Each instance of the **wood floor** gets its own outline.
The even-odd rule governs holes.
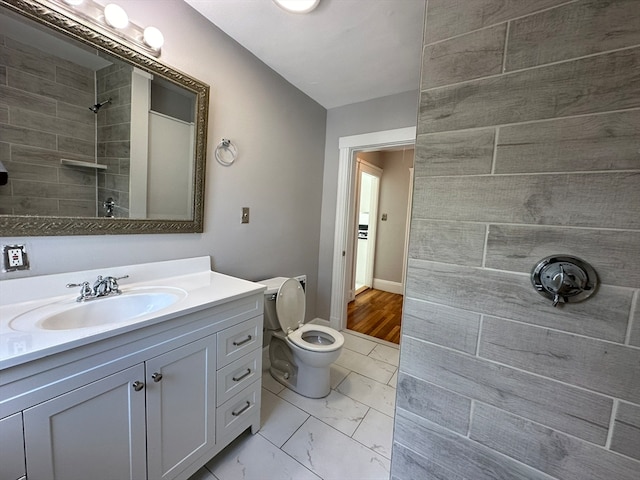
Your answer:
[[[355,300],[348,304],[347,313],[348,317],[347,324],[348,329],[394,343],[399,344],[403,295],[373,289],[369,289],[357,295]]]

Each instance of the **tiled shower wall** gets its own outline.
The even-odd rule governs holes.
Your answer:
[[[115,217],[129,218],[130,148],[131,101],[132,66],[110,59],[115,63],[96,72],[97,92],[97,101],[101,102],[111,99],[111,103],[104,105],[97,114],[97,133],[98,149],[97,158],[99,163],[107,165],[107,170],[103,170],[98,173],[98,216],[105,216],[104,202],[110,197],[114,200],[116,207],[113,212]]]
[[[391,476],[399,480],[421,478],[450,480],[589,479],[637,480],[640,475],[640,10],[639,0],[468,0],[428,0],[415,166],[415,187]],[[603,284],[590,300],[555,308],[532,288],[528,274],[538,260],[552,254],[573,254],[593,264]]]
[[[96,216],[96,172],[92,169],[65,166],[60,163],[61,158],[94,162],[96,146],[95,141],[95,117],[88,108],[95,103],[95,82],[93,72],[71,62],[43,52],[7,36],[0,35],[0,159],[9,172],[9,184],[0,187],[0,214],[80,216]]]

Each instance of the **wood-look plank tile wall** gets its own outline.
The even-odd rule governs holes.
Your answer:
[[[43,52],[8,36],[0,35],[0,159],[9,172],[9,184],[0,187],[0,214],[80,216],[96,216],[96,171],[60,165],[61,158],[94,162],[95,155],[95,116],[88,108],[95,103],[95,84],[93,72],[69,61]]]
[[[392,465],[393,479],[600,479],[635,480],[640,477],[640,2],[636,0],[428,0],[415,163],[415,180]],[[532,288],[528,274],[539,260],[551,254],[571,254],[591,262],[603,284],[588,301],[555,308]]]
[[[110,197],[115,202],[114,217],[129,218],[130,150],[131,102],[132,67],[124,63],[117,62],[96,72],[97,94],[98,101],[103,102],[111,98],[111,103],[106,104],[102,107],[97,115],[97,158],[99,163],[107,165],[109,169],[98,172],[98,216],[105,216],[107,210],[102,206]]]

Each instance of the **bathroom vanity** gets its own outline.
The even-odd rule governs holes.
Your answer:
[[[260,427],[261,357],[264,286],[209,271],[209,256],[200,258],[4,281],[0,284],[0,480],[6,480],[73,479],[187,479],[248,427],[254,434]],[[66,284],[95,279],[97,275],[130,276],[119,283],[123,294],[76,303],[77,291],[65,289]]]

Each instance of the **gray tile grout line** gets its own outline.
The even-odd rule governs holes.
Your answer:
[[[270,392],[280,400],[305,413],[307,417],[283,443],[281,447],[277,445],[263,435],[260,430],[256,433],[265,440],[306,469],[315,475],[321,478],[319,474],[302,464],[281,448],[300,430],[304,424],[306,424],[311,417],[357,443],[371,452],[391,462],[391,459],[372,449],[362,443],[353,437],[370,411],[374,410],[379,413],[388,417],[395,421],[395,416],[390,416],[383,412],[375,408],[338,391],[338,387],[342,384],[351,373],[360,375],[383,386],[387,386],[396,390],[397,389],[389,385],[370,378],[346,367],[341,367],[350,372],[330,391],[334,391],[366,407],[366,411],[351,435],[345,433],[328,424],[321,419],[281,397],[279,394],[287,388],[283,386],[279,393],[275,393],[261,385],[261,390],[264,389]],[[205,466],[206,470],[217,479],[218,477]],[[388,364],[396,367],[396,374],[399,368],[392,364]],[[263,371],[263,374],[269,374],[268,371]],[[380,361],[382,360],[374,359]]]
[[[310,469],[293,457],[283,450],[284,445],[301,429],[303,425],[307,423],[310,418],[317,418],[310,414],[308,414],[307,418],[301,423],[299,427],[295,429],[295,430],[280,447],[275,444],[268,439],[264,436],[260,434],[259,430],[257,434],[258,434],[267,441],[276,447],[276,448],[295,461],[307,470],[317,476],[321,478],[317,473]],[[290,403],[280,397],[278,397],[282,400],[288,403]]]
[[[351,370],[349,370],[349,374],[334,388],[330,389],[366,407],[367,408],[365,413],[352,434],[348,435],[329,424],[325,422],[321,419],[306,411],[285,399],[278,394],[274,394],[281,400],[302,411],[308,415],[304,422],[291,434],[283,444],[283,447],[300,429],[304,424],[308,422],[309,418],[313,418],[343,435],[353,440],[372,452],[383,457],[390,461],[390,458],[387,457],[363,444],[353,437],[362,424],[367,414],[372,410],[373,410],[392,419],[393,421],[394,418],[379,410],[347,395],[337,390],[340,384],[342,384],[351,373],[358,373]],[[262,435],[261,436],[279,449],[288,455],[281,447],[279,447]],[[319,476],[317,472],[311,472]],[[382,385],[387,385],[381,383],[376,381]],[[259,430],[257,434],[261,434]],[[281,392],[287,388],[285,387]],[[309,469],[305,465],[305,468]]]
[[[351,439],[371,452],[381,457],[386,459],[390,462],[389,458],[363,444],[353,437],[370,411],[373,410],[394,420],[396,415],[391,416],[375,408],[349,396],[337,390],[339,386],[344,382],[351,373],[355,373],[369,380],[396,390],[398,389],[386,383],[380,382],[357,372],[349,368],[338,365],[349,372],[331,391],[341,394],[353,401],[358,403],[366,407],[366,411],[351,435],[348,435],[325,422],[321,419],[281,397],[280,394],[287,388],[283,386],[279,393],[275,393],[261,385],[261,389],[267,390],[280,400],[285,402],[291,406],[305,413],[307,417],[297,429],[283,442],[283,447],[300,429],[300,428],[312,418],[331,428],[346,437]],[[398,372],[399,366],[397,366],[376,358],[369,357],[377,345],[387,345],[372,340],[364,339],[377,344],[367,355],[362,354],[354,350],[344,347],[348,350],[368,358],[385,363],[394,367],[396,370],[391,378]],[[297,460],[289,455],[282,447],[279,447],[263,435],[258,430],[257,434],[267,441],[290,458],[291,458],[306,469],[315,475],[321,478],[319,474],[302,464]],[[268,369],[262,373],[269,375]],[[206,470],[217,478],[209,469]]]

